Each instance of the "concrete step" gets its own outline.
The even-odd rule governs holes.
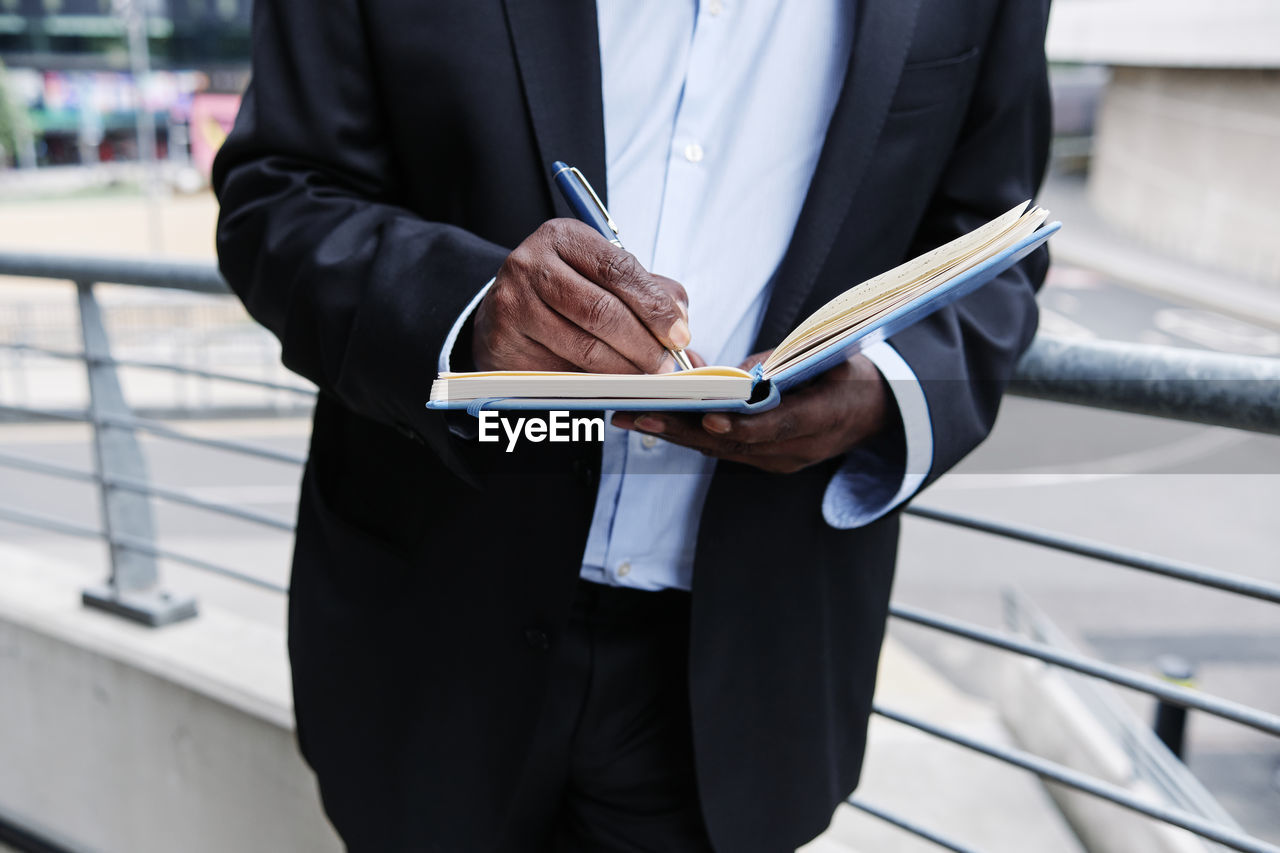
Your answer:
[[[1085,853],[1083,848],[1036,777],[882,718],[872,719],[868,751],[857,796],[864,802],[905,818],[961,844],[989,853]],[[889,639],[882,651],[876,696],[878,703],[982,740],[1012,747],[1013,741],[994,708],[959,691],[939,673],[901,645]],[[801,849],[800,853],[847,853],[936,853],[939,847],[851,807],[841,806],[827,832]]]

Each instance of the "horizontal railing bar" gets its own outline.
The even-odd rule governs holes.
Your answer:
[[[0,520],[78,537],[103,540],[107,544],[150,555],[159,559],[166,559],[256,586],[273,592],[288,593],[287,587],[232,569],[179,553],[160,548],[139,540],[123,536],[107,537],[103,531],[5,507],[0,507]]]
[[[906,605],[894,603],[890,608],[891,615],[898,619],[982,644],[1030,657],[1160,698],[1173,704],[1201,711],[1263,732],[1280,738],[1280,716],[1131,671],[1124,668],[1060,650],[1046,644],[1027,641]]]
[[[306,457],[232,441],[190,435],[157,422],[135,417],[116,417],[101,417],[97,422],[111,427],[146,432],[163,438],[195,444],[199,446],[252,456],[282,463],[301,466],[306,462]],[[93,423],[88,413],[77,413],[71,414],[30,407],[19,407],[0,404],[0,410],[59,420],[87,423]]]
[[[82,538],[105,539],[105,533],[98,529],[78,525],[41,515],[0,506],[0,520]]]
[[[273,382],[183,366],[127,359],[100,360],[104,363],[119,367],[160,370],[214,380],[241,384],[254,387],[291,393],[310,398],[316,398],[316,390],[283,383]]]
[[[1007,388],[1011,394],[1051,401],[1280,435],[1280,397],[1274,390],[1280,383],[1280,359],[1113,341],[1087,340],[1038,336],[1018,363],[1015,378]]]
[[[1041,777],[1147,816],[1163,823],[1179,827],[1202,837],[1244,853],[1280,853],[1280,848],[1243,833],[1211,822],[1184,810],[1147,802],[1120,787],[1024,751],[992,744],[938,726],[908,714],[885,708],[877,704],[872,709],[877,715],[1002,762],[1031,772]]]
[[[72,467],[14,456],[6,453],[0,453],[0,467],[22,470],[48,476],[93,483],[99,482],[99,478],[94,472],[77,469]]]
[[[845,801],[850,806],[876,818],[899,828],[909,833],[955,853],[978,853],[974,849],[950,840],[908,819],[865,802],[855,797],[850,797]]]
[[[1280,379],[1280,359],[1112,341],[1080,340],[1038,335],[1020,360],[1008,392],[1016,395],[1280,435],[1280,399],[1271,391]],[[133,285],[222,294],[231,292],[214,263],[0,252],[0,275],[8,275]]]
[[[149,496],[153,496],[174,503],[181,504],[262,525],[286,532],[292,533],[296,529],[293,523],[279,518],[226,504],[209,501],[179,490],[175,490],[125,478],[114,477],[105,480],[106,486]]]
[[[141,260],[104,256],[62,255],[0,252],[0,275],[98,283],[133,285],[214,294],[227,294],[230,289],[214,264],[209,262],[164,260]]]
[[[165,559],[265,589],[276,593],[288,593],[288,587],[194,557],[154,546],[146,542],[129,537],[119,536],[110,541],[116,546],[152,556],[158,559]]]
[[[55,349],[28,344],[12,343],[0,343],[0,349],[17,352],[27,353],[54,359],[78,361],[82,362],[86,361],[86,356],[83,352]]]
[[[107,366],[157,370],[279,391],[292,393],[313,399],[317,395],[314,389],[212,371],[180,365],[130,359],[102,358],[89,358],[82,352],[59,350],[25,344],[12,344],[0,343],[0,349],[33,354],[44,357],[85,362]]]
[[[930,507],[911,505],[904,510],[910,515],[1095,559],[1280,605],[1280,585],[1158,557],[1139,551],[1110,546],[1080,538],[1067,536],[1033,528],[1002,523]]]
[[[82,423],[91,423],[89,413],[84,411],[70,412],[62,412],[34,407],[26,407],[0,404],[0,411],[34,416],[51,420],[57,420]]]
[[[15,815],[0,806],[0,849],[22,851],[26,853],[84,853],[85,849],[68,841],[52,838],[47,828],[36,829],[29,826]]]
[[[107,426],[144,432],[164,438],[193,444],[198,446],[246,455],[292,465],[304,465],[307,459],[303,456],[277,451],[237,442],[191,435],[158,422],[135,417],[123,417],[112,416],[102,418],[101,422]]]
[[[294,533],[295,527],[292,522],[250,510],[202,499],[185,492],[123,478],[107,478],[104,483],[111,488],[116,488],[154,497],[259,524],[286,532]],[[44,475],[92,483],[104,482],[97,474],[60,465],[37,461],[0,453],[0,467],[23,470]]]

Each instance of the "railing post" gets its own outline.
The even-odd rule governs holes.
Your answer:
[[[101,312],[94,295],[92,282],[76,282],[90,397],[89,410],[93,433],[95,469],[99,479],[102,520],[110,551],[111,573],[106,585],[87,589],[82,594],[83,603],[153,627],[157,627],[196,616],[195,599],[175,596],[160,589],[157,562],[153,556],[123,546],[122,542],[133,541],[149,546],[154,546],[154,528],[149,496],[110,487],[112,479],[147,481],[145,461],[135,432],[111,427],[106,421],[111,418],[131,416],[115,367],[110,358],[110,346]]]
[[[1186,728],[1188,708],[1161,699],[1157,701],[1152,730],[1178,759],[1184,760]],[[1162,678],[1171,683],[1186,687],[1194,687],[1195,671],[1189,662],[1176,655],[1163,655],[1157,660],[1156,665]]]

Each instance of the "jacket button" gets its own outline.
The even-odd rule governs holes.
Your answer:
[[[548,651],[550,647],[550,637],[545,631],[535,628],[526,628],[524,634],[527,643],[530,647],[540,651]]]
[[[425,444],[425,442],[419,433],[407,424],[401,423],[397,423],[393,426],[399,434],[406,438],[414,441],[420,444]]]
[[[571,469],[580,482],[586,485],[592,485],[595,473],[592,465],[581,459],[575,459],[571,464]]]

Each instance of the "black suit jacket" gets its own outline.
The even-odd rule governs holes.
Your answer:
[[[290,643],[300,744],[319,777],[327,812],[353,850],[481,851],[490,847],[524,763],[524,747],[541,706],[547,655],[567,617],[597,489],[599,446],[527,444],[511,456],[459,439],[424,405],[444,338],[463,308],[513,248],[545,219],[570,213],[550,184],[548,164],[561,158],[601,177],[605,168],[595,4],[590,0],[538,3],[524,0],[256,0],[253,80],[235,129],[217,159],[214,182],[223,206],[217,238],[223,273],[251,312],[282,340],[285,363],[321,388],[300,509],[290,608]],[[705,816],[717,849],[730,852],[788,850],[819,832],[858,779],[899,531],[896,515],[854,531],[826,526],[820,503],[835,462],[785,476],[722,463],[713,478],[699,533],[694,571],[690,685],[699,783]],[[1051,132],[1043,43],[1048,0],[857,0],[856,32],[849,71],[795,234],[777,274],[757,348],[773,345],[803,316],[853,283],[977,226],[1036,193]],[[987,435],[1002,391],[1036,324],[1034,296],[1048,259],[1040,252],[979,292],[892,339],[923,383],[935,436],[930,479],[948,469]]]

